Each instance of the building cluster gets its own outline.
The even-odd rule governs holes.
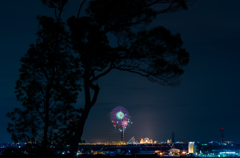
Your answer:
[[[147,144],[145,143],[149,144],[153,144],[153,140],[148,138],[148,137],[144,138],[143,140],[143,137],[140,141],[140,144]]]
[[[172,144],[165,143],[141,143],[135,144],[113,145],[102,145],[102,146],[99,144],[94,146],[88,145],[87,144],[87,148],[89,148],[89,152],[86,154],[90,154],[113,155],[132,155],[137,154],[141,155],[152,154],[156,154],[160,156],[183,156],[208,157],[240,157],[240,143],[227,142],[223,142],[223,143],[213,141],[206,143],[201,143],[196,141],[195,142],[191,142],[171,143]],[[83,145],[81,145],[81,148],[83,148]],[[143,141],[144,142],[144,138]],[[150,142],[150,138],[149,141]]]
[[[140,139],[140,143],[136,144],[136,143],[129,144],[125,143],[119,144],[121,143],[85,143],[79,144],[77,155],[118,155],[138,155],[155,154],[161,156],[186,156],[207,157],[240,157],[240,143],[234,143],[230,141],[223,142],[219,142],[213,141],[206,143],[202,143],[195,141],[196,142],[166,143],[155,143],[149,138]],[[0,147],[0,155],[5,150],[15,149],[19,149],[23,148],[25,150],[20,150],[25,154],[31,154],[31,148],[25,146],[30,144],[2,144]],[[57,146],[53,145],[48,147],[56,154],[62,154],[62,155],[70,153],[70,146],[68,145],[60,148]],[[131,140],[133,143],[136,139],[132,136]],[[142,139],[142,144],[141,142]]]

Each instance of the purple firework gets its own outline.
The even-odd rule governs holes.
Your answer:
[[[118,126],[120,131],[121,133],[121,131],[127,129],[125,128],[129,127],[129,124],[132,124],[131,120],[131,116],[129,115],[127,110],[123,107],[119,106],[115,108],[111,111],[111,118],[113,125],[115,128],[116,130],[116,126]]]

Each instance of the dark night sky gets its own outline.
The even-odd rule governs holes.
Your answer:
[[[184,141],[195,140],[203,141],[220,140],[220,128],[224,126],[225,134],[225,140],[240,141],[240,127],[238,124],[240,120],[238,116],[240,108],[239,90],[240,86],[239,62],[240,56],[239,48],[240,40],[240,19],[239,0],[199,0],[186,11],[181,11],[174,13],[160,15],[149,28],[159,25],[163,26],[175,33],[180,33],[185,47],[190,54],[190,61],[187,67],[185,67],[185,72],[181,77],[181,86],[177,87],[165,87],[150,82],[146,79],[137,75],[124,72],[114,71],[100,79],[98,83],[100,87],[100,93],[96,104],[91,111],[84,130],[83,138],[87,141],[111,141],[120,139],[120,131],[113,129],[109,116],[110,111],[117,106],[124,106],[132,117],[133,125],[126,130],[126,138],[130,139],[133,135],[138,141],[142,138],[148,137],[154,140],[161,141],[165,141],[170,138],[173,131],[175,134],[175,139]],[[26,53],[29,48],[29,44],[34,43],[36,39],[36,33],[38,29],[38,21],[34,18],[38,15],[42,15],[53,16],[53,11],[42,5],[39,0],[7,0],[1,1],[0,10],[1,19],[0,32],[1,53],[0,58],[0,71],[1,75],[0,80],[0,126],[0,142],[11,142],[11,137],[6,130],[9,120],[6,116],[6,113],[22,105],[16,99],[14,92],[15,83],[19,76],[20,58]],[[63,14],[64,20],[71,15],[76,14],[79,3],[79,0],[71,0],[67,9]],[[83,106],[83,93],[81,93],[76,107]]]

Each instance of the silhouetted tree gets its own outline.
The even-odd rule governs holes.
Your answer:
[[[45,156],[48,156],[47,145],[53,142],[63,142],[66,137],[70,131],[66,129],[70,128],[69,120],[79,120],[81,113],[81,109],[75,109],[72,104],[76,103],[78,92],[80,90],[80,86],[77,81],[79,72],[78,68],[78,64],[75,60],[70,47],[69,46],[69,36],[65,29],[65,24],[60,20],[61,13],[65,4],[58,4],[58,8],[56,10],[56,19],[43,16],[38,16],[40,30],[36,33],[38,37],[35,44],[31,44],[29,49],[25,56],[21,58],[22,65],[20,69],[20,76],[16,85],[16,95],[18,100],[22,102],[24,110],[15,109],[13,113],[6,114],[14,120],[13,124],[9,124],[9,132],[12,132],[13,139],[18,140],[23,140],[28,138],[26,134],[28,128],[30,128],[28,120],[30,116],[34,116],[33,125],[36,125],[42,130],[34,132],[34,137],[36,133],[42,139],[43,151]],[[16,130],[19,133],[15,133]],[[42,137],[38,134],[42,134]]]
[[[87,9],[86,10],[86,16],[80,16],[81,9],[86,0],[83,0],[80,6],[77,16],[70,17],[67,22],[70,29],[72,49],[77,53],[78,57],[77,57],[81,71],[81,78],[84,84],[85,104],[80,122],[76,131],[74,141],[72,142],[71,151],[72,156],[77,152],[77,144],[80,140],[82,135],[85,122],[91,109],[96,102],[100,88],[96,82],[100,78],[104,76],[114,69],[134,73],[148,78],[151,82],[155,82],[161,85],[169,86],[174,86],[179,84],[179,76],[184,73],[182,67],[187,65],[189,60],[189,54],[182,47],[183,42],[180,37],[180,34],[172,35],[168,30],[161,26],[158,26],[150,30],[138,29],[142,26],[148,26],[158,14],[173,12],[183,9],[187,9],[187,4],[194,1],[190,0],[105,0],[91,0]],[[117,42],[116,46],[109,45],[109,34],[115,35]],[[90,97],[90,88],[94,92],[93,97]]]
[[[77,150],[77,144],[81,141],[84,125],[91,109],[97,101],[98,94],[100,89],[96,81],[107,74],[114,69],[135,73],[148,78],[151,82],[155,82],[161,85],[172,86],[179,84],[178,78],[183,72],[182,67],[187,65],[189,58],[189,54],[182,47],[182,41],[179,34],[173,35],[165,27],[158,26],[150,30],[139,29],[141,26],[148,26],[158,14],[174,12],[183,9],[187,10],[187,5],[195,0],[89,0],[89,5],[86,11],[86,16],[80,16],[81,9],[88,0],[82,0],[78,11],[77,16],[70,17],[67,21],[71,35],[71,40],[65,43],[71,44],[71,48],[76,54],[76,58],[80,71],[80,76],[77,75],[84,85],[85,103],[80,121],[77,121],[78,124],[71,147],[71,153],[73,157]],[[42,0],[43,4],[55,9],[55,13],[58,9],[60,15],[65,4],[67,4],[68,0]],[[109,45],[109,40],[108,35],[115,35],[118,45],[114,46]],[[57,45],[65,39],[52,41],[52,45]],[[94,93],[92,99],[90,96],[90,88]],[[50,43],[46,48],[52,48]],[[45,93],[50,96],[50,90]],[[48,40],[51,35],[47,34]]]

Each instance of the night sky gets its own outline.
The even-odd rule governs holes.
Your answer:
[[[120,132],[114,129],[111,122],[109,113],[117,106],[122,106],[127,109],[132,118],[133,124],[126,130],[125,135],[127,141],[133,136],[139,141],[142,138],[148,137],[153,140],[164,141],[171,138],[172,132],[175,132],[175,140],[187,141],[196,140],[204,142],[213,140],[220,141],[220,130],[223,126],[225,134],[225,140],[240,141],[240,128],[239,123],[240,99],[239,95],[240,85],[240,54],[239,50],[240,40],[240,12],[239,8],[240,4],[240,0],[198,0],[194,5],[190,6],[188,10],[159,15],[155,21],[147,28],[152,28],[159,25],[166,27],[173,33],[180,33],[186,49],[190,54],[190,61],[187,67],[184,68],[185,72],[181,77],[181,85],[177,87],[167,87],[152,83],[145,78],[138,75],[125,72],[113,71],[99,80],[100,92],[97,102],[92,109],[88,118],[84,129],[84,133],[82,138],[88,142],[101,141],[115,141],[120,140]],[[25,55],[31,43],[35,43],[38,26],[38,22],[35,17],[39,15],[54,16],[54,11],[42,5],[40,0],[2,0],[0,7],[1,24],[0,27],[0,47],[1,45],[0,65],[0,143],[7,142],[11,142],[11,135],[6,132],[7,124],[10,120],[6,117],[6,113],[11,111],[16,107],[21,107],[21,103],[16,100],[14,90],[15,84],[19,76],[20,58]],[[80,2],[79,0],[68,0],[71,2],[63,13],[63,19],[66,20],[69,16],[77,14],[77,10]],[[76,107],[82,107],[84,102],[83,97],[83,92],[81,92]]]

